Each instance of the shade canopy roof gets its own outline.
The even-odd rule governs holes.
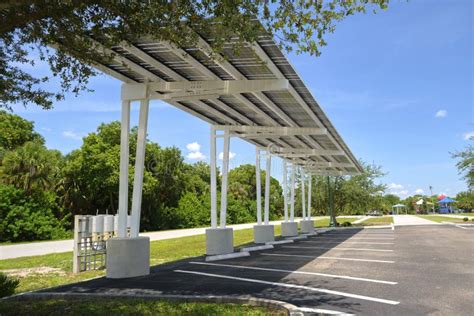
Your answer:
[[[456,202],[455,200],[448,198],[450,197],[446,197],[443,199],[438,201],[438,203],[443,204],[448,204]]]
[[[393,205],[392,208],[406,208],[406,206],[402,204],[395,204],[397,205]]]
[[[275,129],[269,129],[268,133],[252,134],[245,133],[242,129],[235,129],[233,136],[240,137],[257,146],[266,147],[272,146],[273,154],[303,166],[310,172],[331,175],[341,175],[360,174],[363,170],[341,137],[309,90],[269,34],[262,31],[256,43],[243,45],[236,54],[232,42],[227,43],[220,55],[216,57],[209,44],[213,41],[212,37],[200,33],[197,44],[187,47],[176,47],[166,42],[143,38],[134,42],[120,42],[110,50],[102,47],[97,39],[97,49],[115,56],[111,62],[103,62],[98,58],[94,67],[128,84],[140,83],[149,85],[156,97],[213,125],[226,126],[286,127],[289,132],[275,133]],[[309,128],[306,133],[291,132],[290,128]],[[176,93],[166,93],[175,89]]]

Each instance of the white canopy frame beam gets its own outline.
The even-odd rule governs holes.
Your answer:
[[[260,150],[257,146],[256,149],[256,192],[257,212],[257,223],[258,225],[262,225],[262,217],[261,196],[261,184],[260,159]]]
[[[271,171],[271,160],[272,156],[270,152],[267,149],[266,156],[266,165],[265,186],[265,194],[264,215],[264,225],[269,225],[269,219],[270,199],[270,191]]]
[[[131,102],[126,100],[122,101],[121,124],[120,158],[119,189],[118,216],[118,237],[123,238],[127,237],[127,227],[128,205],[128,195],[129,151],[130,118],[130,112]]]
[[[306,209],[305,190],[305,174],[304,169],[300,167],[300,176],[301,188],[302,214],[302,218],[303,220],[306,219]]]
[[[288,169],[287,162],[286,160],[283,160],[283,179],[282,183],[283,187],[284,207],[284,222],[287,223],[288,221],[288,197],[287,174]]]
[[[312,173],[310,172],[307,174],[308,178],[308,198],[307,215],[307,220],[311,220],[311,216],[312,192]]]
[[[140,228],[140,223],[142,199],[144,168],[146,145],[147,126],[149,109],[149,99],[145,99],[140,101],[139,123],[137,135],[137,139],[135,163],[135,170],[133,187],[132,198],[131,220],[130,237],[138,237]]]
[[[294,218],[295,200],[295,180],[296,166],[293,162],[292,164],[291,167],[291,185],[290,189],[291,191],[291,195],[290,218],[290,222],[294,223]]]
[[[125,87],[125,98],[136,99],[133,93],[138,90],[134,86],[146,85],[149,91],[153,93],[149,96],[153,99],[170,100],[190,99],[217,98],[222,95],[226,95],[249,92],[262,91],[271,91],[286,90],[288,87],[288,79],[268,79],[266,80],[217,80],[195,81],[182,81],[168,82],[162,81],[156,82],[129,84],[125,84],[131,87]]]
[[[229,166],[230,141],[230,134],[228,129],[225,129],[224,132],[223,156],[222,169],[221,198],[220,221],[220,229],[226,228],[227,201],[228,178]]]

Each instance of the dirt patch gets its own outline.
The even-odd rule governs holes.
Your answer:
[[[66,274],[63,270],[59,268],[45,267],[36,267],[34,268],[13,269],[1,270],[0,271],[10,276],[21,277],[25,277],[30,275],[39,274],[39,275],[52,274],[64,275]]]

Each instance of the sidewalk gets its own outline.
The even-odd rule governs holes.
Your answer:
[[[440,223],[438,223],[428,220],[412,215],[393,215],[394,225],[396,226],[417,225],[440,225]]]
[[[70,240],[46,241],[0,246],[0,260],[7,259],[29,256],[33,256],[72,251],[74,242],[71,238]],[[150,237],[151,241],[161,240],[205,234],[206,227],[201,228],[180,229],[143,233],[139,235]],[[239,230],[251,228],[257,223],[248,223],[244,224],[229,225],[226,227],[231,227],[235,230]],[[271,221],[270,224],[277,225],[281,224],[282,221]],[[295,217],[295,221],[301,219]],[[312,217],[315,219],[319,217]]]

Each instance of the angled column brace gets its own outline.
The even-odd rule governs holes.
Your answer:
[[[140,101],[139,123],[137,135],[136,155],[132,198],[131,219],[131,224],[130,233],[131,237],[138,237],[140,229],[141,208],[142,202],[143,181],[144,173],[144,167],[146,144],[147,127],[149,107],[149,99],[145,99]]]

